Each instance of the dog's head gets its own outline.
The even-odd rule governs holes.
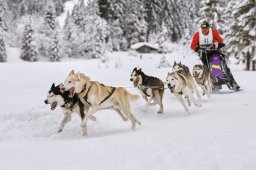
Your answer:
[[[169,73],[169,71],[166,78],[166,83],[172,94],[177,88],[178,86],[179,88],[180,81],[179,83],[179,78],[176,72]]]
[[[201,78],[203,74],[204,70],[204,66],[202,65],[195,65],[193,68],[193,72],[192,70],[193,77],[197,78]]]
[[[64,86],[65,85],[61,84],[57,86],[56,87],[54,83],[53,83],[48,93],[47,98],[44,102],[46,103],[44,104],[50,104],[51,106],[51,110],[54,110],[57,106],[61,106],[65,104],[65,103],[63,96],[64,90]]]
[[[69,97],[73,98],[72,97],[76,94],[74,93],[80,93],[84,88],[87,84],[90,84],[90,79],[87,75],[86,77],[83,73],[75,73],[73,69],[69,74],[65,80],[64,84],[65,90],[68,90],[69,92]]]
[[[131,75],[130,81],[133,81],[134,87],[136,87],[141,84],[142,84],[142,75],[144,74],[141,69],[142,68],[138,69],[137,67],[135,67],[132,72]]]
[[[182,65],[180,61],[180,63],[176,63],[176,61],[174,61],[173,68],[172,67],[172,72],[183,70],[183,65]]]

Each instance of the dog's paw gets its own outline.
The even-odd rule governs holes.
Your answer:
[[[62,132],[63,128],[59,128],[58,131],[59,133]]]
[[[161,114],[165,113],[161,110],[160,110],[156,113]]]

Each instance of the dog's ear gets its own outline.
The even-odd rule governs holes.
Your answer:
[[[70,75],[74,74],[74,70],[70,70],[72,71],[68,74]]]
[[[61,92],[64,93],[65,89],[64,84],[62,82],[59,86]]]
[[[55,83],[53,83],[51,87],[51,89],[55,88]]]

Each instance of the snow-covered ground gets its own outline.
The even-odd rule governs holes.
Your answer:
[[[131,126],[130,122],[123,122],[115,112],[106,110],[95,113],[97,122],[90,121],[88,127],[88,137],[81,137],[80,121],[77,115],[73,114],[72,121],[65,128],[61,134],[56,131],[63,116],[61,108],[51,111],[49,106],[44,104],[49,89],[53,81],[57,84],[63,82],[65,78],[71,69],[85,73],[93,79],[108,85],[125,87],[132,93],[138,93],[129,80],[130,74],[134,67],[139,65],[146,74],[159,77],[164,80],[170,68],[163,68],[157,69],[161,56],[157,54],[150,54],[139,57],[130,56],[126,53],[113,53],[108,55],[109,59],[106,65],[97,60],[65,60],[59,63],[42,62],[30,63],[20,61],[17,57],[19,52],[12,49],[8,52],[8,63],[0,63],[1,96],[0,109],[0,170],[7,170],[54,170],[58,169],[67,170],[73,169],[78,170],[86,169],[91,170],[191,170],[252,170],[256,168],[256,114],[254,105],[256,92],[256,72],[247,72],[242,70],[241,66],[231,65],[232,71],[243,91],[233,92],[224,87],[220,93],[212,95],[210,99],[203,95],[201,108],[192,106],[190,116],[184,116],[184,109],[174,96],[166,89],[164,96],[164,114],[157,114],[158,107],[150,107],[147,113],[143,112],[145,102],[141,99],[133,103],[132,110],[142,123],[135,131],[130,130]],[[195,55],[183,49],[181,49],[165,56],[172,65],[174,60],[182,62],[192,68],[194,64],[200,63]]]

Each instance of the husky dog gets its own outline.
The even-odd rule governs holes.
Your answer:
[[[76,94],[80,97],[79,98],[84,105],[89,104],[90,106],[88,112],[82,122],[81,127],[84,127],[84,134],[82,135],[87,135],[87,124],[88,118],[99,110],[106,109],[114,109],[126,120],[127,118],[131,121],[133,130],[137,124],[142,125],[131,111],[131,101],[139,99],[139,95],[130,94],[125,88],[121,87],[116,87],[106,86],[100,83],[95,81],[91,81],[89,77],[82,73],[75,73],[73,69],[67,77],[64,84],[65,89],[69,91],[69,96],[72,97]]]
[[[176,63],[176,62],[175,60],[173,67],[172,72],[179,72],[177,73],[182,74],[187,78],[188,82],[193,89],[193,93],[195,91],[197,95],[198,98],[201,99],[201,96],[198,90],[195,82],[191,73],[190,72],[189,68],[186,66],[180,63]]]
[[[189,84],[189,79],[186,75],[179,72],[171,72],[173,73],[168,73],[166,80],[167,85],[171,92],[172,93],[177,97],[187,112],[189,112],[189,110],[184,101],[183,96],[184,95],[187,100],[188,106],[190,107],[191,105],[190,98],[195,105],[195,106],[200,107],[201,105],[199,101],[197,101],[193,95],[194,88],[190,82]]]
[[[148,106],[152,106],[158,104],[160,107],[158,111],[158,113],[163,113],[163,104],[162,99],[163,101],[164,87],[164,83],[159,79],[155,77],[149,76],[143,73],[141,69],[137,69],[137,67],[135,67],[132,72],[131,75],[130,81],[133,81],[134,87],[137,87],[143,98],[145,99],[146,103],[145,111],[147,111],[148,107]]]
[[[205,95],[206,94],[209,99],[210,97],[210,95],[212,91],[212,84],[210,72],[208,68],[204,65],[198,64],[200,65],[195,65],[192,72],[196,82],[202,89],[203,91],[203,95]]]
[[[46,103],[44,104],[50,104],[51,106],[51,110],[53,110],[58,106],[60,106],[62,109],[65,115],[59,127],[58,132],[61,132],[64,128],[65,124],[71,121],[71,113],[74,112],[78,113],[78,114],[81,118],[82,121],[85,116],[85,112],[86,114],[90,106],[87,104],[84,105],[79,99],[77,95],[72,96],[74,97],[69,97],[69,93],[68,91],[64,91],[64,85],[62,84],[55,86],[55,84],[53,83],[50,90],[49,90],[47,98],[44,102]],[[97,119],[93,116],[90,116],[90,119],[94,121]]]

